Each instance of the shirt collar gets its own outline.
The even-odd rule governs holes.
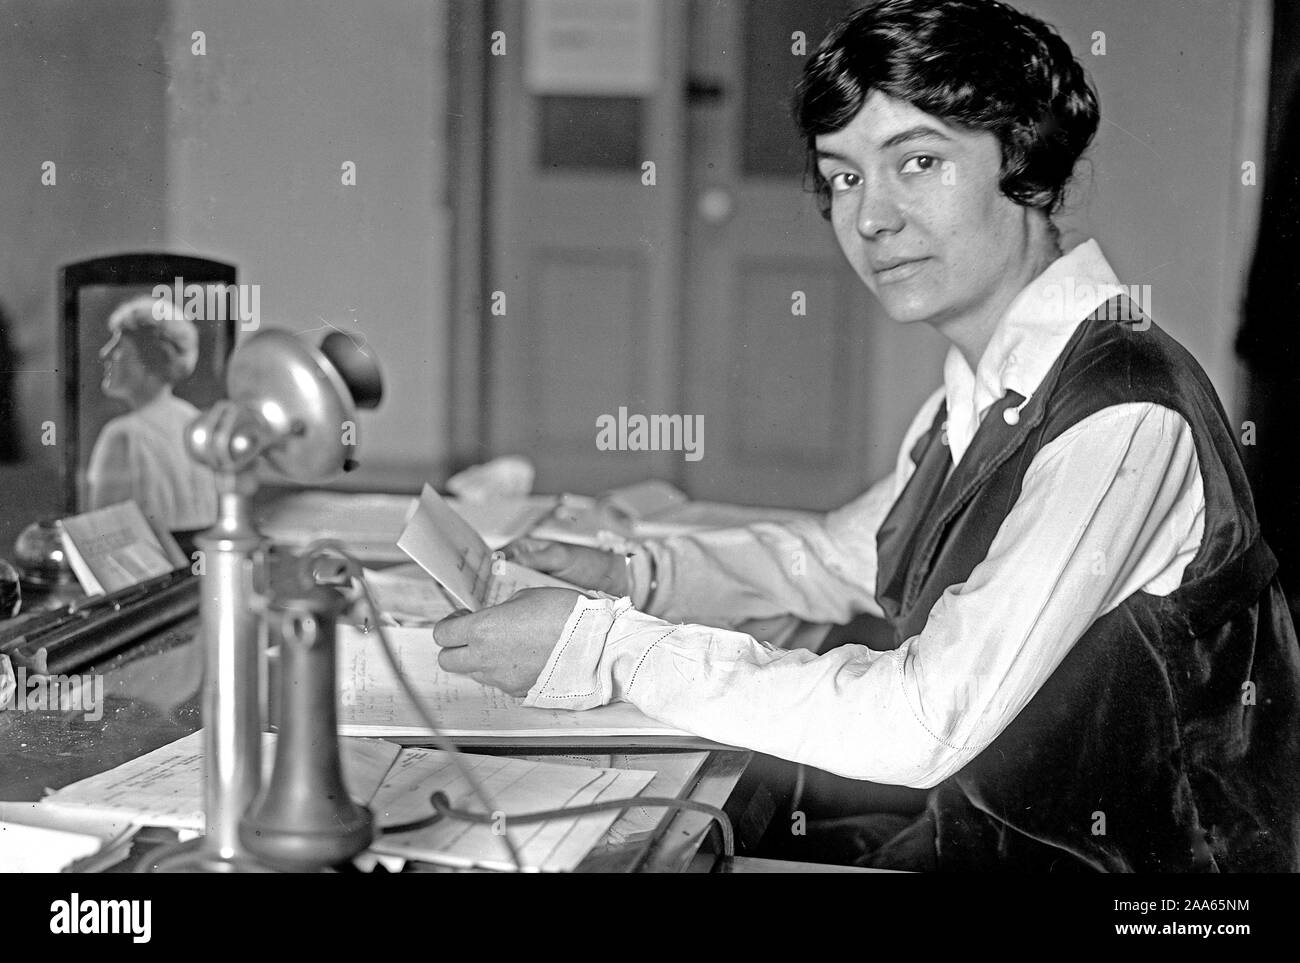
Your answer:
[[[1080,323],[1106,301],[1125,292],[1095,240],[1085,241],[1055,261],[1017,295],[999,322],[973,373],[955,345],[949,348],[944,367],[944,382],[947,413],[947,436],[954,464],[959,462],[972,441],[985,411],[1011,389],[1030,400]]]

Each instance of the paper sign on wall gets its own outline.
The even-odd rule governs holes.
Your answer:
[[[525,27],[525,84],[532,94],[646,96],[654,93],[660,82],[661,10],[655,0],[528,0]]]

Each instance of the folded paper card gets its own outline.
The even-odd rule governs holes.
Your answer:
[[[570,584],[511,562],[494,552],[473,527],[430,486],[425,485],[417,508],[398,539],[398,546],[440,584],[460,607],[473,611],[499,603],[521,589],[535,587],[575,588]]]

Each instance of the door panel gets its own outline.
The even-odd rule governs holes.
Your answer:
[[[765,470],[768,464],[794,462],[833,470],[842,458],[842,445],[848,434],[848,412],[838,400],[851,395],[849,355],[840,348],[854,334],[849,324],[836,322],[842,316],[847,319],[852,306],[852,291],[844,291],[830,265],[815,261],[744,259],[737,264],[736,309],[727,339],[731,355],[727,385],[728,421],[722,428],[735,442],[728,459],[750,472]],[[824,305],[828,336],[810,336],[804,325],[790,315],[790,292],[800,290],[813,305]],[[809,378],[807,372],[819,372],[823,377]],[[761,345],[761,350],[749,352],[749,345]]]
[[[534,272],[538,312],[525,320],[521,339],[533,364],[524,385],[529,391],[529,410],[536,412],[542,438],[561,445],[573,429],[574,414],[587,415],[592,424],[598,414],[646,393],[640,316],[645,297],[645,266],[636,257],[611,255],[576,257],[571,249],[542,247],[535,253]],[[607,349],[612,340],[626,348],[617,352]],[[590,437],[579,438],[579,445],[590,445]]]

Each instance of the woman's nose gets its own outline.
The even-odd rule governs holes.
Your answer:
[[[904,221],[902,211],[888,188],[877,184],[867,184],[861,194],[855,224],[858,233],[864,237],[872,237],[887,233],[895,233],[902,228]]]

